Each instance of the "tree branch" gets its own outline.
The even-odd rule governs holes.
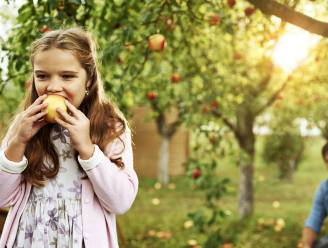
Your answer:
[[[287,83],[291,78],[290,75],[284,82],[281,86],[270,98],[267,102],[266,104],[265,104],[256,111],[255,112],[255,116],[259,115],[260,113],[273,104],[278,96],[283,90],[286,87]]]
[[[232,131],[236,134],[238,134],[238,131],[236,125],[235,125],[231,122],[227,118],[223,116],[221,112],[217,110],[213,110],[212,112],[215,117],[222,119],[222,120],[231,130]]]
[[[181,125],[183,121],[182,122],[181,118],[178,118],[177,120],[170,124],[169,125],[167,129],[168,136],[170,137],[175,134],[175,133],[180,125]]]
[[[324,37],[328,37],[328,23],[320,21],[308,16],[301,13],[285,5],[279,3],[273,0],[246,0],[252,4],[262,12],[268,15],[273,15],[279,17],[283,21],[293,24],[303,29],[312,33],[320,35]]]

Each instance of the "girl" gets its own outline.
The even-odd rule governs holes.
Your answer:
[[[0,242],[0,248],[10,247],[45,247],[100,247],[118,247],[115,214],[122,214],[130,208],[136,196],[138,188],[138,179],[133,167],[133,159],[131,143],[131,132],[124,117],[111,103],[106,100],[101,79],[97,68],[95,46],[89,34],[80,28],[72,28],[47,32],[32,44],[30,57],[33,71],[32,76],[32,84],[26,97],[24,110],[16,116],[3,140],[0,152],[0,208],[10,207]],[[47,103],[43,102],[48,95],[58,95],[64,97],[68,111],[67,113],[57,108],[58,115],[55,119],[55,124],[47,123],[45,119]]]

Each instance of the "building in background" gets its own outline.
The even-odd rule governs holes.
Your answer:
[[[134,166],[137,173],[140,178],[156,178],[158,169],[159,159],[159,154],[161,138],[157,131],[156,125],[154,121],[146,121],[145,119],[150,110],[144,107],[134,109],[133,113],[133,117],[130,121],[130,125],[133,131]],[[185,167],[184,163],[187,161],[188,153],[188,132],[182,125],[178,130],[176,134],[174,134],[171,140],[169,150],[169,175],[174,176],[183,175],[185,171]]]

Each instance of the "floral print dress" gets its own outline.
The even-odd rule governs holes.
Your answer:
[[[70,145],[69,134],[67,130],[56,124],[51,132],[51,137],[59,155],[60,168],[56,177],[48,181],[44,187],[39,188],[33,186],[29,199],[20,220],[19,226],[14,245],[15,248],[54,248],[58,247],[63,248],[79,248],[84,247],[82,233],[81,198],[81,177],[86,174],[80,171],[74,157],[73,151]]]

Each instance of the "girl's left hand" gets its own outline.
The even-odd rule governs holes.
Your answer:
[[[65,100],[65,103],[68,109],[72,113],[70,115],[64,111],[59,108],[55,110],[60,114],[61,118],[55,117],[55,121],[69,131],[71,142],[72,147],[79,152],[81,159],[85,160],[91,157],[94,151],[94,146],[92,143],[90,136],[90,120],[85,116],[83,112],[79,110],[72,104],[69,101]]]

